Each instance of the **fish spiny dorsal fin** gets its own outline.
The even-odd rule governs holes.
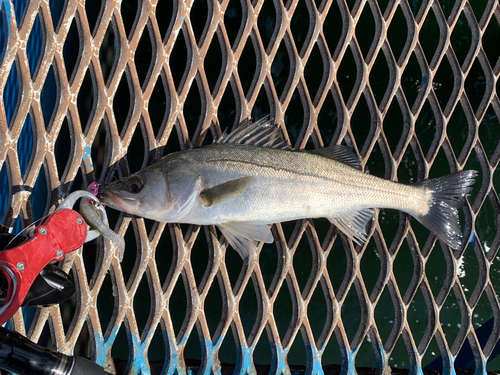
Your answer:
[[[291,149],[283,135],[282,131],[278,124],[268,116],[267,116],[255,122],[253,122],[249,119],[244,120],[239,127],[229,133],[226,130],[220,138],[215,142],[218,144],[223,144],[225,143],[250,145],[269,148],[286,149]]]
[[[361,159],[359,155],[347,146],[341,145],[335,145],[324,148],[312,150],[307,150],[307,152],[311,153],[332,159],[348,165],[357,169],[361,171]]]

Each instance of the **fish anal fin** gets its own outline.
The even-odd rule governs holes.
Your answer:
[[[347,146],[341,145],[335,145],[324,148],[312,150],[308,150],[307,152],[322,156],[328,158],[338,161],[360,170],[361,168],[361,160],[359,155]]]
[[[266,224],[254,222],[225,222],[217,225],[229,243],[240,255],[244,259],[246,259],[254,254],[258,242],[272,243],[274,240],[269,226]]]
[[[367,240],[367,236],[366,227],[369,221],[373,220],[374,213],[372,209],[366,209],[344,215],[339,217],[329,218],[330,222],[336,226],[346,235],[357,244],[364,244]]]
[[[243,193],[248,187],[255,177],[251,176],[247,176],[237,179],[231,180],[208,189],[201,192],[199,198],[202,205],[206,207],[209,207],[237,197]]]

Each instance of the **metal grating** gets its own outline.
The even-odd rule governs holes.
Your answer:
[[[475,373],[484,373],[500,336],[500,318],[498,262],[500,202],[496,191],[500,150],[500,100],[497,92],[500,72],[500,6],[498,1],[314,0],[250,0],[67,1],[61,9],[52,1],[0,1],[3,38],[0,78],[0,172],[8,181],[9,195],[2,223],[28,225],[43,212],[51,211],[70,191],[132,172],[169,152],[206,143],[243,118],[269,113],[287,129],[289,141],[297,147],[309,148],[344,142],[360,153],[366,171],[408,183],[466,168],[479,169],[480,177],[462,217],[471,243],[462,251],[452,251],[403,214],[379,212],[366,246],[356,247],[319,219],[273,226],[275,245],[261,247],[259,261],[243,264],[213,228],[159,224],[121,214],[116,219],[115,230],[128,239],[125,263],[121,265],[114,250],[94,261],[89,247],[66,259],[64,269],[71,269],[79,284],[78,298],[71,303],[38,310],[31,325],[18,313],[11,321],[12,327],[38,341],[50,330],[49,343],[63,352],[87,354],[113,373],[120,346],[125,348],[126,373],[149,373],[154,349],[163,353],[162,374],[192,370],[184,359],[192,346],[200,356],[199,373],[220,372],[221,362],[233,357],[236,373],[256,372],[256,351],[267,351],[271,373],[288,372],[303,354],[306,373],[319,373],[338,356],[344,373],[366,364],[388,372],[396,352],[407,359],[399,364],[416,374],[440,354],[443,372],[453,374],[463,344],[470,345]],[[478,327],[490,317],[494,320],[483,342]],[[20,145],[32,139],[31,152],[23,152]],[[36,208],[39,192],[48,207]],[[8,92],[14,94],[15,110],[9,107]],[[249,298],[254,312],[243,311]],[[391,318],[385,319],[384,305],[389,307]],[[215,302],[217,319],[209,312]],[[174,309],[186,316],[179,322]],[[114,309],[104,303],[114,297]]]

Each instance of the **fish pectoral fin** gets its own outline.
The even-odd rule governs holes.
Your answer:
[[[201,192],[199,198],[202,205],[206,207],[209,207],[237,197],[243,193],[248,187],[255,177],[252,176],[248,176],[232,180],[231,180]]]
[[[358,244],[364,244],[367,240],[367,236],[366,227],[369,221],[373,220],[374,213],[372,209],[365,209],[363,210],[344,215],[339,217],[329,218],[330,222],[336,226],[346,235],[353,241]]]
[[[240,255],[244,260],[253,255],[258,242],[272,243],[274,240],[269,226],[266,224],[254,222],[225,222],[217,225],[229,243]]]
[[[341,145],[334,145],[326,148],[312,150],[308,150],[307,152],[322,156],[331,159],[348,165],[361,171],[361,159],[359,155],[347,146]]]

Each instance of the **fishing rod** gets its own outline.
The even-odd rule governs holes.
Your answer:
[[[21,375],[111,375],[100,366],[88,359],[78,356],[69,356],[59,352],[44,347],[33,342],[27,338],[16,332],[10,331],[4,327],[0,327],[0,369],[8,371]]]

